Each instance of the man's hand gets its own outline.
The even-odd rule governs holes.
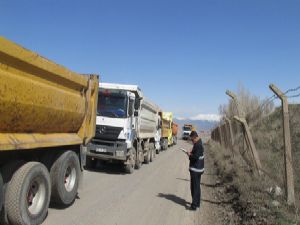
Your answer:
[[[192,155],[192,151],[188,151],[187,154],[189,156],[191,156]]]

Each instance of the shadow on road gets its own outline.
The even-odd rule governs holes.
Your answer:
[[[177,178],[176,179],[178,180],[190,182],[190,180],[189,179]]]
[[[108,174],[113,175],[126,175],[127,173],[125,171],[123,166],[119,164],[111,164],[107,163],[109,164],[97,164],[95,168],[90,168],[86,169],[87,171],[94,172],[99,172]]]
[[[55,209],[58,210],[64,210],[69,207],[73,205],[74,204],[76,200],[80,200],[80,197],[78,196],[78,192],[75,199],[71,204],[67,205],[63,205],[58,203],[52,202],[50,203],[49,208]]]
[[[216,201],[204,199],[201,199],[201,201],[216,205],[229,204],[233,203],[231,202],[233,201]]]
[[[190,204],[191,203],[187,202],[184,198],[183,200],[182,198],[172,194],[166,194],[160,193],[159,192],[158,197],[167,199],[168,200],[173,202],[186,208],[187,209],[189,208]]]

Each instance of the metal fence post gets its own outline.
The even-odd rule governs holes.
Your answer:
[[[283,123],[284,141],[285,153],[284,151],[285,159],[285,170],[286,192],[287,204],[290,205],[295,205],[294,181],[293,169],[292,156],[291,144],[290,127],[289,119],[288,102],[287,98],[284,93],[273,84],[270,84],[270,89],[281,99],[282,107]]]

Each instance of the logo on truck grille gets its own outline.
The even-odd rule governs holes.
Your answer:
[[[96,128],[96,138],[107,140],[117,140],[118,137],[123,128],[121,127],[116,127],[100,125],[97,125]]]

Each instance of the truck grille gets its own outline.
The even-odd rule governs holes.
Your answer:
[[[113,140],[117,140],[119,136],[119,135],[123,128],[121,127],[116,127],[101,125],[97,125],[96,128],[96,132],[95,137],[96,139]]]

